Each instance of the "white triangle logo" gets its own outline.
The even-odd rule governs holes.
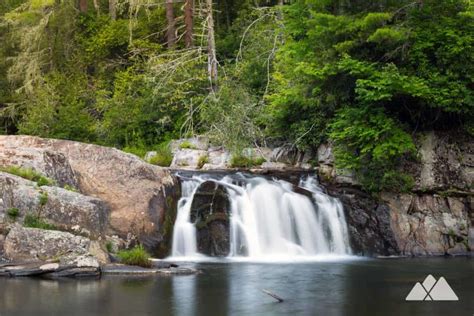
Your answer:
[[[459,299],[452,289],[449,285],[444,277],[440,277],[438,281],[431,275],[428,275],[425,279],[422,284],[417,282],[405,299],[407,301],[458,301]]]

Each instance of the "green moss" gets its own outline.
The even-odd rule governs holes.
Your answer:
[[[23,225],[24,227],[35,228],[43,229],[48,230],[57,230],[57,227],[53,225],[48,223],[38,216],[36,215],[31,214],[27,214],[24,219]]]
[[[200,156],[198,162],[198,168],[201,169],[205,164],[209,162],[209,157],[206,155],[202,155],[204,156]]]
[[[70,185],[66,184],[63,187],[64,189],[72,192],[77,192],[75,193],[79,192],[78,189],[77,189],[74,187]]]
[[[46,177],[41,174],[30,168],[25,168],[14,166],[9,166],[7,167],[0,167],[0,171],[12,174],[26,179],[37,183],[39,185],[37,186],[54,185],[55,181],[51,179]]]
[[[150,267],[152,266],[152,262],[150,260],[150,256],[146,251],[142,245],[138,245],[131,249],[119,251],[117,255],[121,262],[121,263],[129,265],[134,265],[144,267]]]
[[[186,140],[187,141],[184,141],[178,146],[182,149],[196,149],[197,147],[193,144],[190,142]]]
[[[262,165],[266,160],[262,157],[253,158],[242,155],[234,155],[231,160],[230,163],[231,167],[238,168],[249,168]]]
[[[42,192],[40,195],[39,199],[39,203],[41,207],[42,207],[47,204],[48,200],[48,196],[47,192]]]

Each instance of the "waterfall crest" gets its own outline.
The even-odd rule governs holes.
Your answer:
[[[288,182],[276,179],[269,179],[259,176],[237,174],[222,176],[200,174],[187,179],[182,179],[182,196],[178,203],[178,212],[173,234],[172,257],[194,257],[199,256],[196,243],[197,238],[195,225],[191,221],[190,212],[194,194],[201,183],[211,180],[225,187],[230,201],[230,252],[229,257],[266,258],[276,257],[281,258],[305,257],[330,254],[341,255],[351,255],[347,226],[341,202],[337,199],[326,195],[319,187],[316,178],[312,177],[302,178],[298,186],[294,186]]]

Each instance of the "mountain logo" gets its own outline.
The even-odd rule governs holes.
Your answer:
[[[417,282],[405,299],[407,301],[458,301],[459,299],[444,277],[440,277],[437,281],[432,275],[428,275],[423,282],[424,283]]]

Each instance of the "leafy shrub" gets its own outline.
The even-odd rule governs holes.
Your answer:
[[[46,177],[32,169],[28,168],[23,168],[15,166],[10,166],[8,167],[2,167],[1,166],[0,171],[12,174],[26,179],[32,181],[37,182],[38,186],[50,185],[54,185],[55,181],[51,179]]]
[[[23,226],[26,227],[33,228],[37,228],[47,230],[57,230],[57,227],[53,225],[48,223],[41,218],[37,215],[31,214],[27,214],[24,219]]]
[[[150,260],[150,256],[146,251],[142,245],[138,245],[131,249],[119,251],[117,255],[120,260],[123,264],[140,266],[143,267],[150,267],[152,266],[152,262]]]
[[[173,156],[170,147],[168,143],[164,143],[158,147],[156,151],[157,153],[156,155],[152,157],[149,161],[149,163],[160,166],[164,167],[168,167],[170,166],[173,159]]]
[[[259,166],[265,162],[266,160],[262,157],[253,158],[242,155],[233,155],[230,162],[231,167],[238,168],[249,168],[257,166]]]
[[[182,149],[196,149],[196,146],[189,141],[185,140],[187,141],[184,141],[178,146]]]
[[[15,221],[19,215],[19,209],[17,208],[9,208],[6,212],[6,213],[8,216],[10,218]]]

